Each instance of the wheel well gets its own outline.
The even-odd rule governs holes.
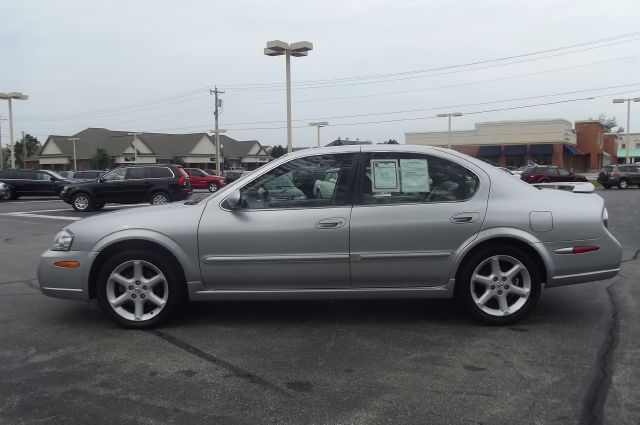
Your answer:
[[[95,299],[97,295],[96,287],[99,273],[106,261],[114,254],[128,250],[145,250],[152,251],[165,257],[171,267],[177,267],[181,276],[185,275],[184,269],[175,256],[168,250],[162,246],[153,242],[142,240],[127,240],[112,244],[102,250],[93,263],[89,276],[89,294],[91,299]]]
[[[520,240],[506,237],[500,237],[494,238],[482,242],[475,246],[468,252],[464,256],[460,262],[461,265],[462,263],[479,251],[488,247],[497,246],[504,246],[504,245],[516,247],[530,255],[538,268],[542,283],[546,283],[547,279],[547,271],[543,260],[537,251],[527,243]],[[456,279],[457,281],[458,275],[461,271],[462,267],[458,267],[456,274]]]

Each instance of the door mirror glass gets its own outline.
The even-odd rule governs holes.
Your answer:
[[[227,197],[224,202],[224,206],[229,209],[232,210],[237,210],[242,208],[242,199],[240,191],[236,189],[236,190],[232,191]]]

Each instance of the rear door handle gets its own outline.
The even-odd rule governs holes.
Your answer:
[[[343,228],[346,223],[346,219],[342,218],[327,218],[317,221],[315,227],[318,229],[330,229]]]
[[[452,216],[450,222],[451,220],[451,223],[461,224],[466,223],[472,223],[478,221],[480,217],[480,214],[475,212],[465,212],[463,213],[458,213]]]

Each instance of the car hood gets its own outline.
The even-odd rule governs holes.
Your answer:
[[[74,234],[73,250],[91,251],[102,239],[119,232],[132,232],[132,234],[147,233],[159,233],[174,239],[185,237],[196,239],[197,227],[203,211],[206,205],[206,201],[202,201],[196,204],[189,204],[182,202],[151,206],[124,209],[119,211],[109,212],[78,220],[66,227]]]

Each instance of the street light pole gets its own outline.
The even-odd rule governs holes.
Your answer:
[[[3,148],[1,140],[1,127],[2,121],[6,119],[2,119],[0,115],[0,170],[3,170],[4,168],[4,155]]]
[[[264,54],[268,56],[277,56],[286,55],[286,87],[287,109],[287,149],[288,153],[292,152],[292,129],[291,106],[291,88],[290,65],[290,57],[293,56],[298,57],[307,56],[309,51],[313,49],[313,44],[306,41],[295,42],[290,44],[279,40],[275,40],[267,42],[267,46],[264,50]]]
[[[329,122],[324,121],[322,122],[313,122],[309,123],[309,126],[313,126],[317,127],[317,146],[319,149],[320,145],[320,128],[329,125]]]
[[[629,153],[630,139],[630,106],[631,102],[640,102],[640,96],[635,98],[628,98],[624,99],[624,98],[613,99],[613,103],[627,103],[627,118],[626,137],[625,142],[626,140],[626,156],[625,163],[630,163]]]
[[[13,131],[12,108],[12,99],[27,100],[29,97],[20,92],[10,92],[8,93],[0,93],[0,99],[4,99],[8,100],[9,116],[10,142],[11,153],[10,160],[12,169],[15,169],[15,157],[14,148]]]
[[[77,166],[76,144],[76,141],[80,140],[80,138],[74,137],[70,138],[67,139],[71,141],[72,141],[73,147],[73,159],[74,171],[78,171]]]
[[[459,112],[455,112],[453,113],[445,113],[437,114],[437,117],[447,117],[448,119],[448,134],[447,132],[448,138],[448,148],[450,149],[452,148],[451,137],[451,118],[454,117],[458,117],[463,115],[463,114]]]

